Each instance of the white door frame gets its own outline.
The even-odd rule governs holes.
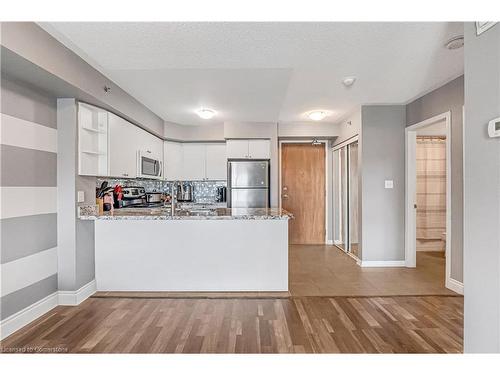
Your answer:
[[[330,202],[328,190],[328,181],[329,177],[328,162],[328,147],[329,141],[325,139],[317,139],[318,142],[324,143],[325,151],[325,244],[329,244],[328,238],[328,234],[330,230],[328,225],[330,225],[329,220],[329,212]],[[282,191],[282,144],[289,143],[301,143],[310,144],[313,140],[279,140],[278,158],[279,170],[279,208],[282,209],[282,199],[281,195]]]
[[[446,287],[449,288],[451,277],[451,110],[405,128],[405,137],[406,145],[405,160],[406,164],[405,173],[405,263],[406,267],[416,267],[416,210],[414,206],[416,203],[416,143],[417,129],[445,120],[446,126],[446,244],[445,253],[446,259],[445,282]]]

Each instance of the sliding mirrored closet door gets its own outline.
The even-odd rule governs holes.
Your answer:
[[[352,254],[359,258],[360,257],[359,235],[358,194],[358,141],[356,140],[351,143],[333,150],[333,186],[334,200],[333,204],[334,214],[333,227],[335,245],[344,251]]]

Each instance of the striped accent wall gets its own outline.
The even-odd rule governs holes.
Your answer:
[[[1,88],[0,127],[0,224],[1,235],[0,272],[1,277],[0,320],[4,320],[57,292],[57,140],[56,99],[2,77]]]

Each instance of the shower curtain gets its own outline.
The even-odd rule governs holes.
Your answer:
[[[443,137],[433,137],[423,136],[417,138],[417,230],[416,235],[417,239],[425,243],[426,241],[441,242],[443,234],[446,230],[446,139]],[[438,250],[443,248],[437,243],[438,249],[431,250]]]

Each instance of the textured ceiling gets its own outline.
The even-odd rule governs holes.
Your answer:
[[[42,27],[167,121],[190,125],[207,124],[193,112],[200,107],[214,108],[219,114],[208,123],[219,123],[225,121],[306,121],[305,112],[315,109],[327,109],[333,114],[324,121],[335,122],[361,104],[388,103],[403,103],[460,75],[463,71],[463,49],[451,51],[442,47],[448,39],[463,32],[463,24],[459,23],[41,23]],[[345,76],[357,76],[354,87],[347,89],[340,83]]]

